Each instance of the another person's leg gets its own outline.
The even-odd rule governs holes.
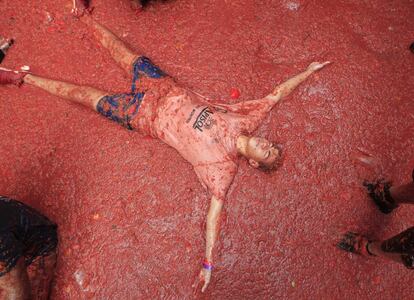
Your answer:
[[[379,253],[398,262],[402,262],[406,267],[410,269],[414,269],[414,227],[410,227],[404,231],[384,241],[382,241],[378,248],[379,248]]]
[[[15,266],[7,273],[0,277],[0,288],[1,292],[0,296],[0,300],[29,300],[31,292],[30,289],[30,284],[24,260],[23,258],[20,258]]]
[[[401,204],[414,204],[414,169],[413,171],[413,181],[409,183],[398,186],[392,186],[391,182],[383,180],[379,180],[375,182],[364,182],[364,185],[366,188],[370,197],[378,207],[380,211],[387,214],[391,212]]]
[[[390,194],[396,203],[401,204],[405,203],[406,204],[414,204],[414,182],[394,187],[390,187]]]
[[[395,261],[396,262],[404,264],[407,268],[414,269],[414,227],[412,227],[391,238],[384,241],[372,241],[363,235],[351,232],[346,233],[337,246],[341,249],[350,252],[367,256],[376,256]]]

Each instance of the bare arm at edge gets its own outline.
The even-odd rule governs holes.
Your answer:
[[[248,133],[254,131],[261,123],[267,115],[279,101],[286,97],[296,88],[307,79],[315,72],[321,69],[331,62],[327,61],[322,63],[316,62],[311,63],[304,71],[290,78],[276,87],[272,93],[263,98],[241,102],[234,104],[215,104],[215,106],[220,107],[232,112],[242,114],[248,116],[248,120],[245,123],[245,129]]]

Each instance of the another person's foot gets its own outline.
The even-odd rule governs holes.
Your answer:
[[[72,0],[73,4],[72,13],[74,16],[78,18],[83,16],[86,12],[86,14],[90,14],[92,10],[90,6],[90,1],[88,0]]]
[[[130,0],[130,3],[131,9],[137,13],[141,12],[143,10],[143,6],[139,0]]]
[[[0,37],[0,50],[3,50],[1,51],[6,52],[8,49],[9,48],[13,45],[14,41],[15,40],[11,39]]]
[[[365,181],[363,184],[367,190],[370,197],[382,213],[387,214],[391,213],[394,209],[398,207],[398,205],[391,196],[390,191],[391,183],[383,180],[379,180],[375,182],[371,182]]]
[[[27,73],[9,70],[10,69],[0,68],[0,85],[15,84],[13,85],[19,86],[23,83],[23,79],[27,74]]]
[[[14,42],[14,40],[12,39],[8,39],[0,36],[0,63],[2,63],[2,62],[5,57],[8,50]]]
[[[362,255],[365,256],[372,256],[373,254],[369,252],[368,246],[371,241],[366,237],[360,234],[352,232],[347,232],[343,237],[339,243],[337,245],[338,248],[343,250],[349,252]]]

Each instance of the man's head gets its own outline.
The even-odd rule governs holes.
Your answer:
[[[258,137],[254,137],[240,136],[238,143],[238,149],[241,154],[248,159],[250,165],[255,168],[259,168],[263,170],[270,170],[274,168],[277,164],[280,158],[280,149],[274,144],[264,138]]]

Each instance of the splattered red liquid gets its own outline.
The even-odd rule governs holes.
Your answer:
[[[302,70],[312,61],[332,60],[332,64],[302,85],[272,111],[257,133],[284,146],[284,163],[278,171],[268,174],[250,168],[242,161],[225,205],[225,211],[212,281],[205,295],[196,292],[195,297],[217,299],[321,298],[325,299],[346,298],[411,298],[414,273],[395,263],[363,258],[341,252],[334,247],[337,237],[347,229],[369,233],[375,238],[389,237],[413,224],[413,207],[402,207],[392,216],[381,215],[369,201],[361,187],[362,180],[382,175],[398,184],[408,181],[414,164],[413,93],[414,56],[408,49],[414,38],[414,3],[407,1],[349,1],[339,4],[333,1],[198,1],[182,0],[156,4],[136,16],[128,0],[94,1],[94,17],[139,52],[144,53],[182,84],[211,99],[227,98],[231,88],[236,86],[244,92],[237,101],[261,98],[271,92],[276,85]],[[0,88],[0,193],[20,199],[42,211],[59,224],[60,253],[52,299],[151,299],[166,298],[193,299],[192,287],[204,254],[204,224],[209,200],[190,166],[172,149],[154,139],[147,139],[79,106],[68,103],[30,86]],[[91,86],[113,93],[129,90],[130,79],[95,41],[85,26],[70,15],[71,1],[61,0],[28,1],[17,0],[1,3],[0,34],[17,39],[1,66],[12,68],[29,65],[33,72],[53,78]],[[364,149],[372,163],[361,162],[359,149]],[[47,12],[54,18],[48,22]]]

